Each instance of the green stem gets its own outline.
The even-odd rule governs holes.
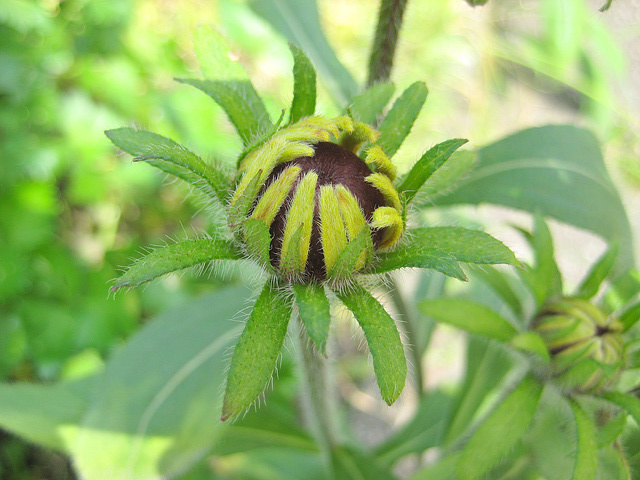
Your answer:
[[[369,65],[368,86],[389,80],[391,72],[398,36],[407,2],[407,0],[382,0],[380,6],[378,22],[372,48]]]
[[[395,306],[403,321],[402,327],[409,343],[409,350],[413,367],[415,385],[419,395],[422,395],[424,387],[423,382],[423,373],[422,369],[421,356],[417,342],[417,337],[414,326],[415,318],[413,314],[408,307],[402,295],[396,282],[394,280],[391,289],[391,298]]]
[[[325,457],[327,466],[331,467],[331,452],[336,443],[335,409],[333,392],[329,380],[329,374],[326,361],[316,350],[308,336],[302,323],[298,318],[297,325],[299,334],[295,335],[297,341],[297,349],[302,371],[303,388],[302,392],[303,412],[305,421],[313,433],[318,444]]]

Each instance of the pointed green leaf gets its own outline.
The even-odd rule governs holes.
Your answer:
[[[577,436],[577,446],[575,456],[575,462],[572,476],[572,480],[594,480],[596,477],[598,466],[596,428],[593,421],[575,400],[569,400],[574,416],[576,424]]]
[[[598,448],[604,448],[613,444],[621,436],[627,425],[627,416],[626,412],[620,412],[613,417],[612,419],[607,421],[604,425],[598,426],[597,432],[597,438]]]
[[[458,262],[478,263],[482,264],[503,263],[520,265],[513,253],[502,243],[484,232],[457,227],[432,227],[412,230],[404,242],[389,252],[378,254],[377,263],[372,269],[372,273],[381,273],[396,269],[408,267],[431,268],[458,279],[467,280]]]
[[[461,480],[474,480],[482,477],[493,467],[499,463],[503,456],[510,451],[526,431],[536,411],[542,391],[542,385],[530,377],[526,377],[515,389],[500,402],[473,434],[464,448],[456,467],[456,472]]]
[[[619,274],[634,264],[631,228],[619,194],[607,172],[597,139],[588,131],[568,125],[554,125],[523,130],[479,150],[478,166],[458,186],[452,193],[433,199],[433,205],[469,204],[492,203],[520,209],[530,212],[539,212],[575,226],[589,230],[612,242],[619,242],[620,252],[614,272]]]
[[[271,129],[273,124],[262,101],[249,81],[231,81],[187,79],[177,79],[178,82],[194,86],[209,96],[225,111],[245,145],[250,143],[252,139]]]
[[[371,125],[375,125],[382,114],[385,107],[389,102],[395,90],[395,86],[391,83],[379,83],[370,87],[362,93],[354,97],[348,108],[348,110],[355,120]]]
[[[265,389],[274,372],[277,360],[283,345],[291,312],[291,301],[281,294],[276,287],[267,282],[253,307],[249,318],[234,350],[229,371],[223,404],[222,415],[223,420],[234,418],[250,407]]]
[[[623,311],[619,318],[619,319],[623,326],[623,331],[627,331],[637,323],[640,319],[640,300]]]
[[[293,56],[294,62],[293,74],[294,80],[293,98],[291,108],[289,123],[294,123],[305,117],[315,114],[316,96],[316,73],[314,68],[310,61],[303,51],[294,44],[290,43],[289,47]]]
[[[469,141],[465,139],[451,139],[434,146],[425,153],[412,168],[403,180],[398,189],[399,192],[404,194],[409,204],[425,183],[451,156],[455,151]]]
[[[220,391],[224,380],[227,353],[242,329],[234,319],[245,304],[248,290],[244,288],[227,288],[181,305],[148,322],[124,344],[113,350],[98,384],[92,391],[88,409],[82,420],[76,441],[71,444],[72,459],[79,478],[94,480],[149,480],[163,478],[175,478],[190,467],[225,430],[219,419],[221,402]]]
[[[217,238],[200,239],[188,240],[158,248],[140,259],[129,268],[116,282],[110,289],[114,292],[123,287],[134,287],[163,275],[176,271],[214,260],[232,260],[240,258],[234,246],[227,241]]]
[[[386,155],[390,158],[395,154],[409,133],[422,108],[423,105],[426,100],[428,92],[426,85],[422,82],[416,82],[408,87],[396,101],[391,109],[384,118],[379,128],[381,134],[377,143],[381,146]]]
[[[250,218],[244,222],[244,236],[247,253],[252,256],[264,266],[270,266],[270,257],[269,255],[271,239],[269,227],[260,219]]]
[[[628,414],[632,416],[638,426],[640,426],[640,399],[630,394],[613,391],[601,393],[601,397],[610,402],[617,405],[625,410]]]
[[[436,270],[446,275],[464,281],[468,280],[457,260],[447,253],[439,250],[431,249],[417,250],[402,244],[389,252],[379,253],[376,257],[376,264],[371,268],[371,273],[383,273],[403,268],[424,268]]]
[[[579,298],[590,299],[596,295],[602,283],[612,271],[618,254],[618,248],[616,244],[607,249],[591,268],[577,289],[575,296]]]
[[[346,293],[337,293],[338,297],[353,314],[363,330],[373,359],[374,369],[383,400],[390,405],[398,398],[405,384],[407,368],[404,350],[397,328],[393,319],[379,302],[372,295],[359,285],[353,285]]]
[[[179,144],[170,139],[151,132],[126,127],[106,131],[105,133],[114,144],[126,152],[134,156],[134,161],[144,161],[199,188],[205,187],[204,192],[210,195],[212,190],[221,203],[226,204],[230,191],[230,182],[221,167],[208,164],[195,154]]]
[[[511,340],[510,345],[518,350],[535,355],[546,363],[550,361],[550,354],[542,338],[536,332],[526,332],[515,335]]]
[[[293,284],[293,288],[299,315],[305,327],[307,334],[321,354],[326,355],[326,343],[331,319],[330,306],[323,287],[316,284]]]
[[[357,84],[351,75],[339,61],[324,35],[320,22],[315,0],[250,0],[250,7],[264,18],[282,35],[289,41],[299,46],[309,57],[316,68],[319,75],[338,104],[342,106],[346,105],[358,90]]]
[[[511,341],[518,332],[508,321],[486,306],[468,300],[452,298],[442,298],[420,302],[419,308],[426,315],[441,323],[446,323],[465,330],[471,333],[504,342]]]
[[[331,272],[331,277],[334,278],[346,277],[354,274],[359,259],[365,252],[367,264],[370,259],[373,252],[373,246],[370,228],[365,225],[355,238],[350,241],[340,254]]]
[[[562,294],[562,278],[554,258],[554,249],[552,237],[547,224],[542,216],[534,215],[534,227],[532,236],[523,231],[534,252],[535,264],[532,268],[527,268],[519,273],[527,283],[533,292],[539,306],[543,304],[548,298]]]

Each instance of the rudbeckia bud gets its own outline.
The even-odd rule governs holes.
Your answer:
[[[395,168],[379,146],[374,144],[379,134],[370,126],[347,117],[332,119],[315,116],[310,117],[281,130],[246,156],[241,164],[238,186],[231,202],[230,217],[233,229],[239,233],[248,253],[259,261],[269,264],[276,274],[287,281],[302,282],[337,279],[362,271],[370,264],[375,251],[392,247],[403,233],[402,205],[392,181],[395,177]],[[362,152],[363,159],[358,155],[363,145],[368,145]]]
[[[552,357],[552,373],[561,385],[582,393],[593,393],[603,388],[617,378],[624,365],[624,351],[621,324],[616,320],[606,316],[596,307],[587,301],[578,299],[565,298],[546,305],[533,323],[535,331],[540,334]]]

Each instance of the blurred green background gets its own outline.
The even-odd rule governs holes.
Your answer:
[[[210,158],[231,161],[239,151],[239,143],[219,108],[193,89],[175,83],[172,78],[197,75],[198,67],[193,51],[193,32],[199,25],[213,25],[229,38],[274,117],[289,102],[291,62],[286,41],[251,8],[251,2],[236,0],[66,0],[3,0],[0,4],[0,380],[38,382],[80,378],[97,370],[108,355],[152,316],[229,281],[243,281],[236,274],[172,276],[143,288],[114,296],[108,294],[109,282],[147,246],[205,231],[212,226],[184,185],[169,183],[148,165],[133,165],[128,157],[119,155],[102,132],[108,128],[135,125],[172,137]],[[409,1],[392,79],[400,91],[416,80],[425,80],[430,90],[427,106],[398,157],[406,165],[415,160],[425,147],[449,137],[467,137],[477,147],[524,127],[554,123],[570,123],[590,128],[600,140],[611,172],[620,187],[639,239],[640,178],[640,5],[634,1],[616,0],[608,13],[598,13],[601,1],[571,0],[492,0],[485,7],[473,9],[462,0]],[[378,3],[368,0],[318,0],[321,22],[329,42],[360,85],[364,82]],[[10,479],[67,478],[51,476],[65,461],[0,431],[0,472]],[[569,244],[564,247],[579,273],[587,267],[579,264],[604,246],[596,240],[575,253]],[[319,110],[331,115],[340,111],[321,82]],[[493,221],[494,210],[480,210],[477,218]]]

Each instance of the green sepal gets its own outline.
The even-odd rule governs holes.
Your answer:
[[[270,267],[270,258],[269,254],[271,241],[270,231],[269,227],[261,220],[251,218],[246,220],[243,225],[244,229],[244,242],[248,254],[255,259],[262,265],[266,267]]]
[[[617,259],[619,249],[617,245],[613,245],[608,248],[598,260],[594,263],[576,291],[575,297],[586,299],[590,299],[596,295],[602,283],[612,271]]]
[[[219,238],[208,238],[188,240],[158,248],[142,258],[128,268],[125,274],[118,278],[116,282],[110,289],[114,292],[123,287],[134,287],[166,274],[215,260],[234,260],[240,258],[236,248],[230,243]]]
[[[524,332],[516,335],[510,340],[510,346],[522,352],[535,355],[534,356],[539,360],[546,364],[546,363],[550,362],[551,358],[548,350],[542,338],[535,332]]]
[[[253,205],[261,185],[260,184],[260,178],[262,175],[262,170],[258,170],[238,199],[229,206],[228,217],[228,221],[230,226],[235,233],[236,227],[244,222],[250,210]]]
[[[373,253],[373,245],[370,227],[365,225],[362,229],[347,245],[339,255],[333,268],[331,271],[330,278],[335,278],[348,277],[352,275],[356,272],[356,265],[364,251],[366,256],[365,265],[370,264]]]
[[[438,196],[445,195],[455,190],[473,170],[478,162],[478,155],[476,151],[470,150],[456,150],[445,163],[428,178],[419,190],[419,195],[412,200],[421,208],[428,208],[433,207]]]
[[[230,193],[231,183],[226,174],[218,167],[206,163],[198,156],[173,140],[151,132],[126,127],[104,131],[108,138],[117,146],[126,152],[134,156],[134,161],[145,161],[155,167],[167,173],[175,176],[203,190],[205,194],[211,195],[212,191],[221,203],[226,204]]]
[[[423,105],[426,100],[428,92],[426,85],[422,82],[415,82],[405,90],[399,98],[395,101],[393,106],[387,114],[379,127],[380,133],[380,137],[377,144],[381,146],[386,155],[390,158],[395,154],[409,133],[422,108]]]
[[[463,281],[467,281],[467,277],[456,259],[444,251],[423,249],[418,251],[401,244],[393,250],[389,252],[379,253],[376,258],[376,263],[368,273],[380,274],[403,268],[423,268],[436,270],[446,275]]]
[[[623,331],[626,332],[636,324],[640,319],[640,301],[639,301],[626,308],[619,316],[619,320],[623,327]]]
[[[252,139],[271,129],[273,124],[261,99],[251,84],[248,80],[237,81],[217,80],[181,79],[175,79],[179,82],[193,86],[209,96],[225,111],[245,145],[249,144]]]
[[[407,199],[407,203],[410,203],[424,184],[451,156],[455,151],[469,141],[465,139],[452,139],[441,143],[433,147],[426,152],[411,169],[398,188],[398,191],[404,194]]]
[[[413,229],[405,244],[407,248],[425,251],[431,249],[444,251],[460,262],[479,264],[507,264],[517,266],[521,265],[512,251],[501,242],[485,232],[459,227],[443,226],[441,227],[433,227]]]
[[[275,370],[276,362],[282,348],[286,334],[292,306],[291,300],[278,291],[277,287],[267,282],[254,305],[249,318],[234,350],[227,379],[222,411],[222,421],[234,418],[250,407],[265,389]]]
[[[640,399],[631,394],[614,391],[608,391],[600,394],[600,397],[624,409],[628,414],[632,416],[637,425],[640,427]]]
[[[291,51],[294,61],[293,74],[294,79],[293,96],[291,107],[289,124],[293,124],[305,117],[315,114],[316,96],[316,72],[311,62],[303,51],[293,43],[289,43],[289,47]]]
[[[557,265],[554,258],[554,250],[552,237],[547,224],[541,215],[534,215],[534,225],[533,234],[527,234],[523,231],[524,236],[529,242],[534,252],[535,264],[533,267],[528,267],[519,272],[532,291],[539,307],[549,298],[562,294],[562,279]]]
[[[484,264],[503,264],[520,265],[512,251],[501,242],[484,232],[458,227],[431,227],[412,230],[403,243],[390,252],[379,255],[379,262],[374,269],[374,273],[379,273],[400,268],[411,267],[431,268],[458,279],[466,280],[464,273],[457,262]]]
[[[598,469],[598,459],[596,429],[593,421],[575,400],[569,398],[569,402],[574,416],[576,427],[576,449],[575,460],[572,477],[572,480],[595,480]]]
[[[347,109],[353,119],[370,125],[375,125],[382,114],[385,107],[391,98],[395,90],[395,86],[391,83],[379,83],[372,86],[352,99],[351,103]]]
[[[477,429],[473,434],[464,448],[455,469],[457,476],[460,480],[474,480],[482,477],[501,461],[504,455],[508,453],[521,438],[528,428],[535,414],[543,388],[541,384],[531,377],[525,377],[515,389],[504,398]]]
[[[406,380],[407,366],[403,347],[398,330],[393,319],[373,296],[361,286],[356,284],[349,287],[349,290],[343,293],[337,293],[338,297],[353,314],[363,330],[373,359],[374,370],[383,400],[389,405],[395,402],[402,391]]]
[[[419,308],[421,312],[439,322],[448,324],[465,330],[471,333],[504,342],[510,342],[519,332],[505,319],[487,306],[472,301],[455,298],[441,298],[420,302]]]
[[[295,295],[296,304],[298,308],[298,313],[305,327],[308,336],[314,343],[317,349],[322,355],[326,355],[326,344],[328,336],[331,317],[330,309],[330,305],[322,285],[312,284],[293,284],[293,288]]]

